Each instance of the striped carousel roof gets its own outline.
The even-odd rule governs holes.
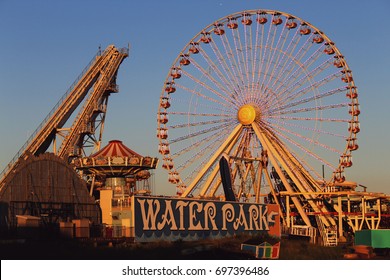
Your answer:
[[[124,145],[121,140],[111,140],[106,146],[96,153],[90,156],[95,158],[100,157],[143,157],[137,153]]]

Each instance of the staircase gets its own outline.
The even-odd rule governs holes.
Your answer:
[[[319,215],[317,215],[315,216],[318,228],[318,230],[320,234],[323,246],[332,247],[334,247],[338,245],[337,232],[337,227],[335,226],[325,227]]]

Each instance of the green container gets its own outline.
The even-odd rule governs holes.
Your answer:
[[[376,230],[366,230],[356,231],[355,234],[355,245],[365,245],[370,246],[373,248],[390,248],[390,229],[380,229]]]

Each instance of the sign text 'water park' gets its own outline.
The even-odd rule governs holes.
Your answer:
[[[245,232],[250,233],[256,233],[265,232],[275,236],[280,236],[280,216],[276,205],[203,200],[172,198],[150,197],[144,197],[136,196],[133,203],[134,209],[134,214],[135,234],[136,240],[143,241],[151,241],[154,239],[163,239],[168,240],[183,239],[183,240],[204,238],[209,237],[223,237]]]

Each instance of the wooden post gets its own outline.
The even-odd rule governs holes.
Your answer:
[[[343,233],[342,218],[343,218],[342,211],[342,205],[341,196],[338,196],[338,227],[338,235],[339,239],[343,237]]]
[[[287,195],[286,198],[286,212],[287,226],[290,227],[291,227],[290,214],[290,196]]]

